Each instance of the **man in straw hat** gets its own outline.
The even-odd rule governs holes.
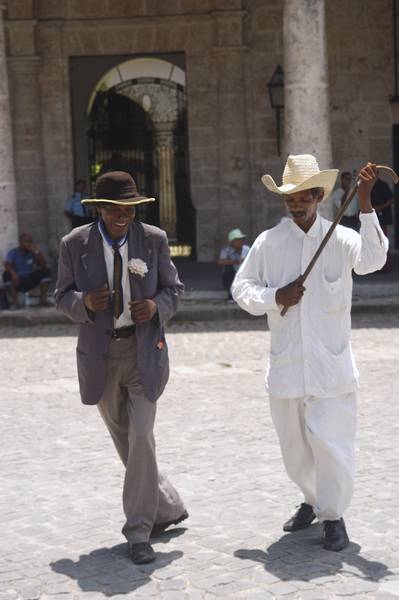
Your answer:
[[[163,532],[168,526],[180,522],[188,516],[181,499],[169,481],[158,472],[153,431],[156,409],[156,401],[163,391],[169,376],[168,353],[163,326],[175,313],[183,287],[170,257],[166,233],[159,229],[134,220],[136,205],[155,200],[138,194],[134,180],[127,172],[107,172],[97,179],[95,198],[81,200],[85,204],[97,206],[98,218],[96,222],[76,228],[61,240],[58,275],[55,296],[58,308],[80,325],[77,348],[77,363],[81,398],[84,404],[97,404],[119,454],[126,468],[123,492],[123,504],[126,520],[122,531],[128,541],[130,557],[135,564],[151,562],[156,558],[148,538]]]
[[[287,474],[301,490],[304,500],[295,514],[284,524],[284,531],[290,532],[309,526],[316,517],[323,525],[323,545],[325,549],[339,551],[346,547],[349,541],[343,518],[344,511],[348,508],[352,494],[354,473],[354,443],[356,423],[356,404],[358,373],[353,359],[350,342],[350,317],[352,286],[352,268],[358,275],[377,271],[384,264],[388,245],[370,201],[370,193],[377,176],[375,165],[369,163],[359,172],[360,182],[358,193],[361,225],[360,233],[341,225],[337,227],[306,282],[306,289],[298,280],[319,246],[331,223],[317,214],[318,204],[330,195],[337,177],[338,170],[320,171],[316,159],[310,155],[288,156],[281,187],[268,175],[263,176],[262,181],[269,190],[281,196],[291,217],[285,218],[275,227],[259,234],[233,283],[233,297],[243,309],[254,315],[267,315],[271,334],[271,350],[266,382],[270,398],[271,415],[277,431]],[[289,306],[286,316],[281,316],[281,309]]]

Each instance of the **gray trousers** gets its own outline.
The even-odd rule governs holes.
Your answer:
[[[107,361],[107,376],[106,387],[98,406],[101,415],[109,431],[121,459],[126,468],[123,492],[123,504],[126,520],[122,532],[130,543],[135,543],[148,541],[153,525],[175,520],[181,516],[185,508],[179,495],[167,478],[160,474],[157,467],[155,441],[153,431],[156,412],[156,404],[149,401],[145,396],[140,381],[137,366],[137,354],[136,337],[132,336],[118,341],[112,340],[110,344]]]

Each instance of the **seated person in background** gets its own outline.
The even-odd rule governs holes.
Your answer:
[[[18,292],[28,292],[40,284],[40,304],[46,306],[50,305],[47,299],[48,284],[50,281],[50,272],[46,265],[45,259],[38,248],[33,243],[32,237],[26,233],[22,233],[19,237],[19,246],[9,251],[4,264],[5,268],[3,275],[4,286],[9,293],[15,306],[19,308],[18,297]]]
[[[75,190],[73,194],[67,198],[64,207],[64,214],[67,216],[71,223],[71,229],[87,224],[92,221],[86,207],[80,201],[89,197],[86,192],[86,180],[80,179],[75,182]]]
[[[218,261],[218,265],[223,267],[222,279],[223,285],[228,292],[228,302],[234,303],[230,289],[238,269],[250,250],[249,246],[245,244],[246,235],[239,229],[235,229],[229,232],[228,237],[229,245],[223,247],[220,253]]]
[[[6,292],[4,288],[2,287],[0,287],[0,310],[5,310],[10,308],[10,306]]]
[[[344,202],[351,187],[352,177],[350,172],[345,171],[341,173],[341,186],[334,191],[331,197],[333,204],[334,216],[336,215]],[[356,194],[347,208],[340,222],[341,225],[351,228],[359,232],[360,227],[358,198]]]

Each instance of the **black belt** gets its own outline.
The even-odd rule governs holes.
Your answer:
[[[134,323],[132,325],[119,328],[114,328],[111,332],[111,338],[115,340],[119,340],[123,338],[127,338],[135,334],[136,327]]]

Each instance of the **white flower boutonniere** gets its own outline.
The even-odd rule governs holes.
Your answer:
[[[143,260],[139,259],[135,259],[133,258],[128,261],[128,268],[131,273],[139,276],[143,278],[146,274],[148,272],[148,268],[146,263]]]

